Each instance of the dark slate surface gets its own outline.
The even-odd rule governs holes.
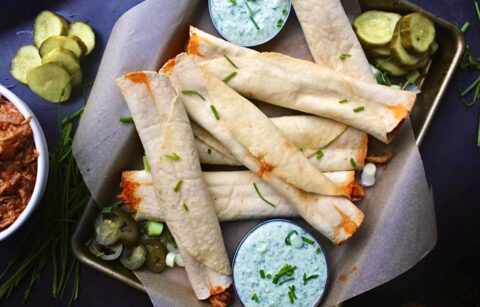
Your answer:
[[[480,112],[480,104],[467,110],[458,98],[456,86],[457,82],[464,85],[475,76],[463,76],[459,79],[458,72],[437,112],[421,150],[428,179],[434,190],[439,237],[438,245],[427,257],[411,270],[393,281],[348,302],[346,306],[381,305],[398,305],[408,302],[418,302],[428,305],[463,304],[469,306],[468,299],[474,299],[471,289],[475,283],[479,286],[480,256],[480,201],[477,194],[480,186],[480,148],[476,148],[476,134]],[[136,4],[139,0],[65,1],[42,1],[20,0],[14,1],[0,0],[0,83],[11,88],[19,96],[27,102],[39,119],[51,147],[59,135],[56,129],[57,107],[42,100],[11,78],[9,71],[9,63],[17,48],[32,41],[31,32],[34,17],[44,8],[55,11],[71,20],[86,20],[96,29],[97,45],[95,51],[83,61],[86,82],[94,79],[107,40],[113,25],[121,14]],[[80,297],[77,305],[88,306],[147,306],[152,305],[146,295],[87,267],[82,267]],[[461,25],[467,20],[471,21],[474,27],[466,34],[467,40],[474,49],[478,49],[480,36],[480,24],[476,18],[473,2],[469,0],[414,0],[422,7],[450,21]],[[49,267],[34,291],[28,305],[64,306],[68,300],[56,300],[51,297],[51,273]],[[9,239],[0,243],[0,269],[6,264],[22,234],[20,231]],[[61,113],[67,114],[78,108],[82,102],[81,92],[77,91],[69,102],[62,106]],[[22,293],[16,292],[10,300],[0,302],[0,305],[14,306],[19,304]]]

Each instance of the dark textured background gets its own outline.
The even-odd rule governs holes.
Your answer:
[[[439,107],[426,138],[420,150],[423,158],[428,179],[434,190],[439,239],[436,247],[428,256],[412,269],[398,278],[384,285],[348,302],[345,306],[394,306],[412,302],[421,303],[428,306],[480,306],[480,201],[478,196],[480,188],[480,148],[476,148],[476,134],[480,112],[480,104],[467,110],[458,97],[456,83],[465,84],[475,76],[458,76],[458,71],[445,97]],[[85,81],[93,80],[113,25],[119,16],[140,1],[136,0],[66,1],[38,1],[24,0],[10,1],[0,0],[0,83],[11,88],[21,98],[27,102],[39,119],[50,145],[54,144],[58,136],[56,128],[57,109],[55,105],[46,103],[10,77],[9,64],[17,48],[24,44],[30,44],[33,19],[44,8],[55,11],[71,20],[86,20],[95,28],[97,36],[96,50],[83,61]],[[85,266],[81,270],[82,275],[79,300],[76,305],[87,306],[147,306],[151,304],[146,295]],[[467,41],[474,49],[478,49],[480,37],[480,26],[471,0],[413,0],[420,6],[460,26],[469,19],[473,26],[466,35]],[[48,267],[40,282],[34,290],[28,305],[65,306],[68,299],[61,301],[51,298],[51,273]],[[0,270],[5,265],[22,235],[21,231],[0,244]],[[62,106],[62,113],[67,114],[78,108],[81,103],[81,94],[78,90],[69,102]],[[1,301],[0,305],[17,306],[23,294],[19,290],[9,301]]]

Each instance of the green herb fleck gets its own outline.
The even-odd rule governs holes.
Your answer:
[[[316,253],[319,254],[321,253],[321,249],[319,246],[316,250]]]
[[[306,285],[307,285],[308,281],[314,279],[318,278],[320,276],[317,274],[311,275],[307,277],[306,273],[304,273],[303,278],[303,284]]]
[[[361,112],[365,110],[365,107],[363,106],[359,106],[361,107],[354,108],[353,111],[354,112],[356,113]]]
[[[238,66],[231,60],[227,54],[224,54],[225,59],[235,68],[238,69]]]
[[[320,149],[315,152],[316,158],[318,160],[319,160],[324,156],[324,152]]]
[[[174,161],[180,161],[181,159],[181,158],[177,153],[173,152],[169,154],[165,154],[165,158],[166,157],[171,160]]]
[[[287,9],[283,9],[282,11],[282,15],[286,16],[288,12],[288,10]]]
[[[179,180],[176,184],[173,190],[175,192],[179,192],[179,190],[180,190],[183,183],[183,180]]]
[[[207,152],[210,156],[212,152],[212,151],[209,147],[208,149]]]
[[[296,266],[293,266],[289,264],[285,264],[279,271],[278,273],[274,275],[272,282],[275,284],[278,284],[280,278],[284,276],[292,276],[294,272],[297,268]]]
[[[292,235],[294,234],[298,235],[298,232],[294,230],[290,231],[287,235],[285,239],[285,244],[289,246],[291,245],[291,240],[290,240]]]
[[[257,30],[260,30],[260,28],[252,15],[250,15],[249,18],[252,22]]]
[[[294,280],[293,276],[292,278],[289,278],[284,280],[277,285],[281,285],[287,282]]]
[[[143,162],[144,168],[147,173],[151,173],[151,168],[147,157],[145,156],[143,156]]]
[[[304,242],[308,244],[313,245],[314,245],[314,241],[304,236],[302,236],[303,243]]]
[[[341,54],[339,57],[339,59],[343,61],[351,57],[351,55],[349,54]]]
[[[297,299],[295,292],[295,287],[293,284],[292,286],[288,286],[289,290],[288,294],[291,305],[292,304],[294,303],[295,299]]]
[[[258,303],[259,303],[259,299],[256,293],[253,293],[252,297],[251,298],[252,300]]]
[[[468,21],[464,23],[460,30],[461,30],[462,33],[464,33],[469,30],[471,26],[470,21],[469,23]]]
[[[277,28],[281,28],[283,24],[283,22],[284,22],[282,18],[280,18],[277,22]]]
[[[276,205],[275,205],[271,202],[264,198],[264,197],[259,190],[255,181],[253,184],[255,190],[257,194],[264,202],[273,207],[276,207]]]
[[[352,157],[350,160],[350,163],[355,170],[357,167],[357,165],[354,159]]]
[[[134,123],[133,119],[130,115],[130,117],[125,116],[121,116],[119,119],[120,122],[125,123]]]
[[[245,4],[248,10],[250,15],[252,16],[256,14],[255,13],[252,9],[248,3],[247,1]]]
[[[201,94],[196,91],[188,89],[185,89],[181,90],[181,92],[183,95],[195,95],[199,97],[203,100],[205,101],[206,100]]]
[[[233,4],[231,5],[237,5],[237,4],[236,0],[231,0],[229,1]]]
[[[265,273],[263,269],[262,269],[260,270],[259,271],[260,277],[263,279],[265,279]]]
[[[348,102],[348,100],[347,99],[343,99],[339,101],[340,104],[344,104]]]
[[[268,273],[266,276],[269,280],[270,279],[272,278],[272,275]]]
[[[189,208],[187,204],[185,203],[183,203],[183,207],[186,212],[189,212]]]
[[[220,117],[214,105],[210,105],[211,110],[214,115],[214,116],[216,119],[217,120],[221,119],[220,118]]]
[[[238,72],[234,71],[232,72],[225,77],[222,81],[226,83],[238,74],[236,73]]]

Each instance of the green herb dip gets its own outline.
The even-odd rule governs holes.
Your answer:
[[[242,302],[246,306],[314,306],[322,296],[325,289],[327,277],[327,268],[326,259],[317,241],[302,228],[290,222],[281,220],[272,220],[257,227],[246,237],[237,250],[233,266],[233,273],[236,291]]]
[[[254,46],[265,42],[277,34],[282,27],[288,16],[291,4],[289,0],[209,0],[211,18],[217,29],[224,38],[236,44],[246,46]]]

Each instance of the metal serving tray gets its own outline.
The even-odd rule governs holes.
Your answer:
[[[433,117],[452,77],[456,68],[460,61],[465,47],[463,36],[456,26],[424,10],[418,6],[407,1],[397,0],[358,0],[363,10],[375,9],[398,12],[403,14],[415,11],[422,11],[435,21],[437,32],[437,40],[440,47],[428,68],[426,76],[420,83],[422,92],[417,97],[417,101],[410,115],[412,125],[417,145],[420,146],[427,132]],[[93,235],[94,221],[99,212],[99,208],[92,198],[88,203],[72,239],[72,246],[75,256],[83,263],[132,287],[145,292],[144,288],[134,274],[117,262],[104,261],[91,254],[85,244]],[[206,3],[199,5],[198,11],[203,13],[208,9]],[[297,22],[296,17],[293,13],[288,23]]]

